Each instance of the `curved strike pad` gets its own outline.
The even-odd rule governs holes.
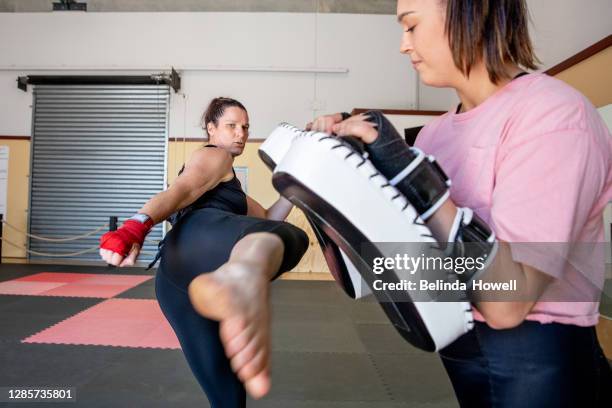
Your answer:
[[[323,133],[301,132],[293,139],[289,148],[276,166],[273,177],[273,185],[283,195],[304,211],[314,227],[325,253],[327,247],[326,259],[336,279],[341,275],[340,283],[349,295],[351,287],[354,293],[358,282],[363,281],[374,291],[374,281],[380,277],[373,272],[373,257],[389,255],[388,248],[376,243],[410,243],[429,248],[436,244],[429,230],[406,200],[374,167],[359,151],[341,139]],[[473,324],[470,304],[464,301],[446,302],[415,302],[408,291],[402,292],[402,301],[398,301],[389,292],[376,291],[377,298],[385,312],[401,335],[416,347],[430,351],[441,349],[469,330]],[[400,282],[406,278],[406,271],[392,269],[385,273],[385,282]],[[358,273],[361,279],[351,278],[351,271]],[[368,245],[369,251],[363,251],[364,245]]]
[[[312,219],[306,212],[305,216],[316,236],[331,273],[335,280],[350,298],[356,299],[364,297],[372,293],[367,286],[363,285],[359,274],[348,258],[343,252]],[[282,159],[290,148],[293,140],[304,132],[296,127],[285,122],[283,122],[267,137],[258,150],[258,154],[264,163],[271,171],[275,170],[276,166]]]
[[[283,158],[289,149],[295,137],[302,133],[301,130],[287,123],[283,122],[271,133],[261,145],[258,150],[258,154],[262,160],[270,170],[274,171],[276,166]]]

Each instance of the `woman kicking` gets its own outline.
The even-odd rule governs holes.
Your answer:
[[[269,361],[270,341],[269,281],[296,266],[309,245],[307,235],[300,229],[283,221],[293,205],[282,197],[267,210],[245,194],[232,168],[233,159],[243,152],[249,133],[249,117],[241,102],[228,98],[216,98],[210,104],[203,117],[203,126],[209,137],[209,144],[194,153],[170,188],[152,197],[132,219],[128,220],[116,231],[106,233],[101,239],[100,254],[107,263],[118,266],[130,266],[134,264],[146,235],[152,227],[170,216],[173,227],[165,237],[160,250],[160,264],[156,277],[156,294],[161,307],[177,336],[190,367],[208,397],[212,407],[244,407],[246,403],[245,388],[254,399],[265,395],[270,387]]]

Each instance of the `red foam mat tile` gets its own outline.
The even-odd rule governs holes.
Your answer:
[[[75,297],[98,298],[110,298],[119,294],[125,291],[131,287],[126,285],[85,285],[76,283],[74,284],[67,284],[41,293],[42,296],[54,296]]]
[[[180,349],[180,345],[178,340],[174,332],[167,322],[164,324],[162,324],[152,331],[145,335],[137,345],[139,347],[153,348],[157,348]]]
[[[69,273],[43,272],[35,274],[16,279],[15,280],[23,282],[57,282],[66,283],[78,281],[83,279],[87,276],[91,276],[91,274]]]
[[[140,284],[152,278],[152,276],[145,275],[96,274],[44,272],[0,283],[0,294],[54,296],[98,298],[109,298],[115,296]]]
[[[57,282],[22,282],[14,280],[8,281],[0,282],[0,294],[9,295],[39,295],[47,291],[63,286],[65,283]]]
[[[36,334],[21,341],[27,343],[64,344],[112,346],[125,347],[138,347],[180,349],[179,342],[155,300],[129,299],[108,299]]]
[[[84,284],[89,284],[93,285],[97,284],[108,285],[137,285],[141,283],[150,279],[152,277],[149,275],[125,275],[103,274],[87,274],[77,283]]]

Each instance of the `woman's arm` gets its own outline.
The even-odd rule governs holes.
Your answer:
[[[293,204],[282,196],[268,209],[263,208],[257,201],[248,196],[247,195],[248,215],[260,218],[281,221],[285,220],[288,215],[293,208]]]
[[[554,278],[532,267],[513,260],[510,246],[507,242],[499,241],[497,255],[482,279],[483,281],[498,282],[515,280],[517,285],[515,298],[520,298],[520,301],[491,300],[490,293],[479,293],[475,291],[470,292],[471,298],[490,326],[497,329],[512,328],[522,323],[548,285]],[[340,122],[339,113],[315,120],[316,125],[329,128],[329,122],[335,122],[330,129],[339,136],[352,136],[357,137],[367,144],[373,143],[379,137],[378,130],[371,122],[366,120],[366,115],[357,115]],[[451,228],[457,213],[457,208],[450,198],[427,220],[427,225],[438,242],[444,243],[448,241]],[[324,131],[325,129],[313,126],[314,130]]]
[[[184,170],[166,191],[160,192],[149,200],[138,212],[146,214],[156,223],[165,219],[173,213],[188,206],[203,194],[231,175],[232,158],[230,154],[221,149],[202,149],[195,152],[185,166]]]
[[[122,267],[134,265],[139,254],[144,238],[153,225],[167,218],[170,214],[191,204],[202,194],[215,186],[222,180],[233,177],[231,171],[232,159],[230,154],[220,149],[203,149],[194,153],[192,157],[186,165],[184,170],[169,189],[157,194],[146,203],[139,212],[151,218],[147,221],[128,220],[116,231],[111,231],[103,235],[100,239],[100,256],[109,264]]]
[[[483,276],[482,281],[496,282],[516,280],[516,293],[520,295],[521,301],[486,301],[487,297],[480,295],[478,291],[471,292],[471,298],[475,303],[479,312],[483,315],[488,325],[495,329],[506,329],[514,327],[522,323],[548,285],[552,281],[552,277],[530,266],[513,260],[510,245],[506,242],[499,240],[498,249],[494,260]],[[457,209],[450,197],[432,216],[426,223],[434,237],[440,242],[447,242]]]

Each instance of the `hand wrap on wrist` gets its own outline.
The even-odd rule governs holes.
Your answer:
[[[370,111],[366,113],[368,121],[374,124],[378,131],[378,138],[372,143],[365,146],[370,160],[374,165],[408,200],[414,207],[423,220],[427,220],[446,200],[449,196],[450,181],[432,156],[427,156],[419,149],[409,147],[393,126],[380,111]]]
[[[465,272],[456,274],[461,282],[467,283],[474,279],[476,279],[489,267],[496,255],[498,244],[495,234],[488,225],[469,208],[464,207],[462,208],[457,208],[457,213],[449,234],[445,255],[455,258],[462,258],[476,260],[481,260],[471,268],[466,268]]]
[[[153,226],[153,222],[150,218],[144,223],[130,219],[126,220],[118,230],[114,231],[110,231],[101,236],[100,241],[100,248],[109,250],[126,257],[135,243],[142,247],[145,238],[147,234]]]

